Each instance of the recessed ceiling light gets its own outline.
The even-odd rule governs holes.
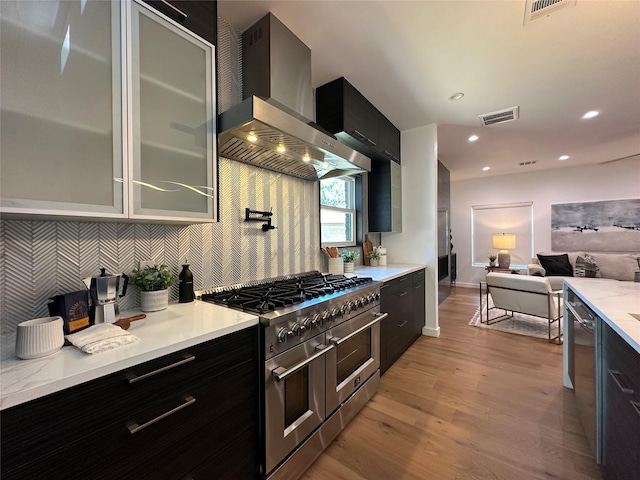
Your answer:
[[[469,142],[474,142],[478,140],[480,138],[476,135],[471,135],[468,139]]]
[[[567,155],[563,155],[559,157],[559,160],[563,161],[568,159],[571,158]]]
[[[462,92],[458,92],[453,94],[448,98],[450,101],[456,101],[461,99],[464,97],[464,93]]]
[[[486,166],[481,170],[486,171],[490,170],[490,167]]]
[[[286,149],[283,145],[278,145],[277,149],[276,149],[278,153],[283,153],[287,150]]]
[[[252,132],[247,136],[247,140],[251,142],[256,142],[257,140],[257,136]]]
[[[303,161],[308,162],[312,159],[311,158],[309,154],[307,152],[303,157]]]
[[[586,113],[585,113],[582,118],[584,119],[588,119],[596,117],[600,113],[597,111],[590,111]]]

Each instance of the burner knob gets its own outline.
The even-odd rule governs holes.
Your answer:
[[[322,319],[320,315],[319,314],[315,314],[312,321],[312,324],[318,326],[322,325]]]
[[[292,331],[290,329],[281,327],[278,331],[277,335],[278,341],[279,342],[281,343],[286,341],[291,337],[294,335]]]
[[[341,315],[343,315],[349,312],[349,308],[347,304],[343,304],[340,308]]]
[[[301,323],[307,330],[311,330],[313,328],[317,326],[317,321],[314,320],[314,319],[307,317],[303,319]]]
[[[343,313],[341,309],[339,308],[334,308],[331,313],[333,319],[335,319],[341,316],[342,316]]]
[[[291,329],[292,333],[298,336],[302,335],[306,328],[305,326],[300,324],[301,323],[294,323]]]
[[[371,295],[375,296],[374,297],[376,301],[380,299],[380,294],[377,292]]]
[[[355,302],[351,301],[349,301],[346,306],[347,310],[347,313],[356,309]]]
[[[361,305],[367,305],[369,304],[369,300],[368,296],[363,296],[361,300]]]
[[[330,312],[328,310],[324,312],[323,311],[322,318],[323,323],[325,323],[329,321],[329,320],[333,320],[333,319]]]

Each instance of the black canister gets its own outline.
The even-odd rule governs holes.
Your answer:
[[[183,269],[179,275],[179,303],[188,303],[193,301],[195,297],[194,293],[193,284],[193,277],[192,273],[189,268],[189,264],[182,264]]]

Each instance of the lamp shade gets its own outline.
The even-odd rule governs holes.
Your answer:
[[[516,246],[516,238],[515,234],[496,234],[492,236],[493,240],[493,248],[504,250],[514,249]]]

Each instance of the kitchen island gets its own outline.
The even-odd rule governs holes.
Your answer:
[[[565,313],[564,318],[563,384],[574,390],[576,405],[584,431],[597,461],[601,466],[604,480],[635,479],[640,468],[640,317],[640,283],[588,278],[572,278],[564,280]]]

